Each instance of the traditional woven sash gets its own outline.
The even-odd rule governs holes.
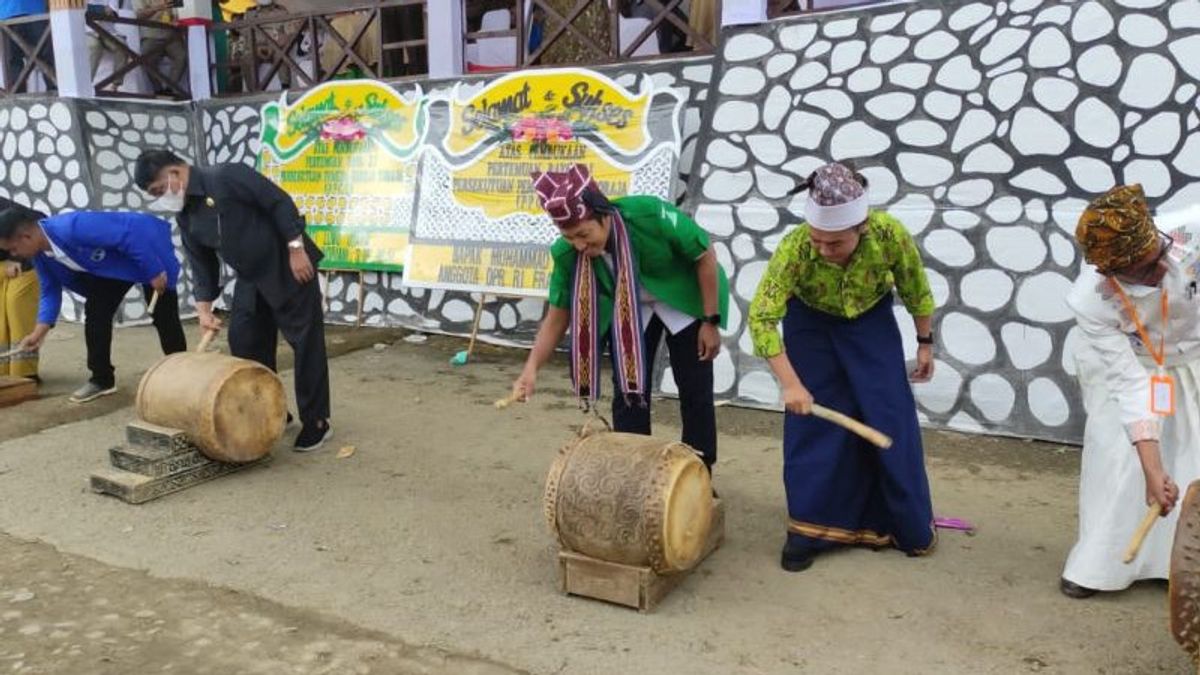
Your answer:
[[[615,286],[611,334],[620,392],[631,405],[644,405],[647,388],[644,381],[646,369],[638,286],[632,249],[627,229],[619,212],[611,214],[611,233],[614,247]],[[577,257],[571,311],[571,373],[576,395],[585,409],[590,409],[600,397],[600,347],[598,331],[598,284],[593,259],[580,253]]]

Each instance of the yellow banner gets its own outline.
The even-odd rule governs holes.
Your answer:
[[[418,151],[428,128],[426,102],[419,90],[406,97],[384,84],[372,81],[339,81],[318,86],[290,104],[284,98],[264,105],[260,169],[292,196],[308,224],[308,231],[324,252],[323,269],[361,269],[398,270],[403,266],[418,174]]]
[[[447,105],[435,109],[446,135],[423,156],[416,221],[404,278],[406,285],[512,295],[545,296],[552,264],[547,251],[560,233],[542,209],[533,188],[532,173],[546,171],[565,171],[575,164],[585,164],[605,195],[612,199],[636,192],[669,198],[674,185],[679,151],[682,100],[671,92],[655,92],[652,81],[644,78],[641,91],[631,92],[601,74],[583,69],[549,69],[511,73],[480,87],[457,86]]]
[[[509,143],[495,147],[475,163],[453,173],[452,190],[457,201],[464,207],[481,209],[486,218],[498,219],[516,213],[524,213],[540,217],[543,213],[532,186],[531,174],[536,171],[565,171],[578,162],[588,166],[603,192],[612,199],[628,193],[632,172],[575,141],[549,147],[529,142]]]
[[[521,295],[531,289],[545,289],[548,285],[552,262],[548,247],[532,245],[504,246],[468,244],[441,245],[413,243],[405,270],[406,283],[449,289],[470,290],[486,287],[492,292],[514,291]]]
[[[462,156],[485,144],[513,140],[523,136],[537,136],[544,128],[553,141],[579,138],[605,146],[619,154],[634,155],[648,147],[651,141],[647,120],[652,96],[648,93],[633,94],[603,75],[582,69],[554,69],[513,73],[495,81],[473,96],[460,98],[460,84],[450,105],[451,125],[443,146],[449,155]]]

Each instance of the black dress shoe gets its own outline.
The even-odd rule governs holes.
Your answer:
[[[1088,588],[1074,583],[1062,577],[1060,583],[1060,591],[1066,596],[1073,599],[1084,599],[1093,596],[1099,592],[1095,589]]]
[[[785,571],[792,572],[801,572],[812,566],[814,552],[805,550],[793,550],[786,546],[782,549],[781,560],[781,566]]]

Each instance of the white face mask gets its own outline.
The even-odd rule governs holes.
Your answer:
[[[172,213],[178,213],[184,210],[186,200],[183,187],[180,181],[169,178],[167,189],[162,196],[153,202],[150,206],[151,210],[162,211]]]

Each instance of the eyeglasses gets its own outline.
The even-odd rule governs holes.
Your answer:
[[[1173,241],[1170,237],[1159,231],[1158,236],[1161,243],[1158,255],[1152,260],[1138,266],[1113,272],[1114,276],[1133,283],[1140,283],[1152,280],[1158,269],[1159,265],[1171,248]]]

